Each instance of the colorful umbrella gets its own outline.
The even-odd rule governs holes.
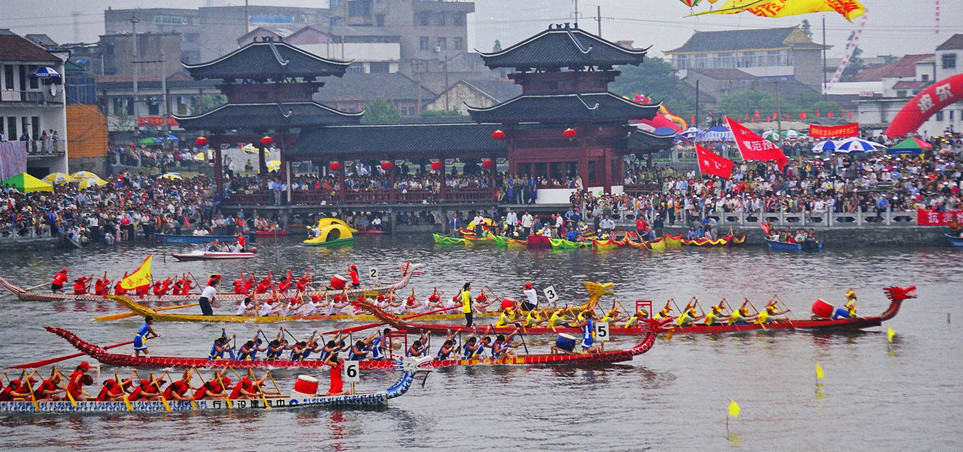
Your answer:
[[[267,162],[267,168],[271,171],[279,171],[281,164],[282,163],[278,160],[272,160]]]
[[[779,132],[775,130],[768,130],[763,132],[762,137],[766,139],[774,142],[779,140],[780,138]]]
[[[201,152],[197,154],[192,158],[196,161],[203,161],[207,160],[211,158],[205,152]]]
[[[104,180],[97,177],[90,177],[84,179],[80,181],[79,186],[80,189],[89,189],[87,188],[102,186],[108,183]]]
[[[53,184],[60,184],[69,182],[73,180],[73,177],[68,174],[57,172],[48,175],[41,180]]]
[[[889,148],[888,154],[921,154],[924,150],[932,147],[932,145],[915,137],[911,137]]]
[[[99,176],[91,172],[87,171],[80,171],[72,174],[73,179],[78,180],[80,180],[90,178],[95,178],[100,179]]]
[[[166,178],[170,180],[180,180],[184,178],[178,173],[176,172],[169,172],[159,176],[159,177]]]
[[[875,151],[877,146],[882,147],[882,145],[857,138],[851,138],[838,144],[836,151],[842,153],[853,153],[870,152]]]
[[[23,193],[27,193],[43,191],[53,192],[53,187],[52,185],[26,173],[21,173],[2,182],[2,186],[7,187],[12,187]]]
[[[55,69],[48,67],[39,67],[31,76],[39,78],[61,78],[61,76]]]
[[[831,152],[835,151],[837,147],[837,143],[832,140],[828,140],[816,143],[815,143],[812,149],[814,153],[818,153]]]

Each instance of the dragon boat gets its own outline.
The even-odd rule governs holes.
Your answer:
[[[682,239],[681,241],[682,245],[689,246],[712,247],[719,247],[724,246],[739,245],[744,243],[746,239],[746,234],[739,234],[737,235],[730,235],[716,239],[700,239],[694,240]]]
[[[203,411],[212,412],[247,411],[277,409],[300,409],[326,407],[371,407],[387,405],[388,400],[402,396],[409,390],[413,382],[416,371],[412,363],[390,363],[403,368],[403,373],[397,381],[385,390],[372,393],[351,393],[332,396],[300,393],[294,391],[288,396],[247,399],[231,399],[229,404],[226,400],[205,400],[183,401],[169,400],[166,404],[162,401],[75,401],[8,401],[0,402],[0,413],[8,414],[45,413],[110,413],[133,412],[186,412]]]
[[[808,319],[776,319],[769,323],[750,323],[741,325],[719,324],[708,325],[702,324],[667,327],[676,334],[713,334],[756,331],[806,330],[811,331],[850,331],[880,326],[883,322],[891,319],[897,315],[904,300],[915,297],[915,286],[905,287],[887,287],[882,289],[891,303],[885,311],[877,316],[831,319],[832,307],[828,311],[816,309],[825,302],[817,301],[813,307],[814,315]],[[411,333],[433,333],[444,334],[450,331],[454,333],[470,333],[476,329],[459,324],[431,324],[410,322],[384,312],[366,302],[356,302],[359,306],[371,312],[382,321],[397,329]],[[642,325],[638,327],[627,328],[610,325],[609,331],[612,336],[635,336],[646,334],[654,328],[650,325]],[[561,333],[581,333],[581,331],[562,326],[554,328],[546,327],[526,327],[523,332],[528,335],[551,335]],[[515,331],[515,327],[493,327],[489,331],[495,334],[508,334]],[[820,315],[814,313],[821,310]],[[675,320],[670,318],[665,321]]]
[[[100,302],[108,301],[109,296],[90,294],[76,295],[68,293],[30,292],[5,278],[0,277],[0,286],[23,301],[40,301],[63,302],[67,301]],[[413,276],[421,274],[420,268],[424,265],[406,263],[400,266],[402,274],[399,280],[391,285],[347,290],[347,294],[352,297],[378,295],[396,291],[407,286]],[[200,294],[194,293],[187,295],[172,295],[139,297],[137,304],[162,301],[171,302],[196,302]],[[226,293],[218,293],[215,300],[222,301],[239,302],[246,298],[246,294]],[[306,293],[306,296],[324,294],[324,290],[315,290]]]
[[[456,237],[446,236],[441,234],[433,233],[433,237],[435,244],[440,245],[466,245],[466,240],[462,237]]]
[[[197,250],[192,252],[182,253],[173,253],[170,255],[179,261],[215,260],[238,259],[249,259],[254,258],[256,254],[253,252],[233,252],[211,251],[205,251]]]
[[[821,251],[823,244],[822,242],[810,243],[812,242],[794,243],[770,240],[768,238],[766,241],[770,251],[796,252],[805,251],[811,251],[816,252]]]
[[[948,234],[944,234],[948,241],[951,246],[956,247],[963,247],[963,237],[956,236],[946,233]]]

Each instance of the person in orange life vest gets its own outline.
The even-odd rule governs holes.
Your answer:
[[[353,264],[349,266],[349,276],[351,279],[351,283],[353,288],[359,288],[361,285],[356,265]]]
[[[89,279],[85,276],[83,276],[77,279],[76,279],[73,287],[74,295],[84,295],[88,293],[88,283]]]
[[[122,296],[127,294],[128,290],[122,288],[122,282],[124,278],[128,277],[128,273],[125,272],[123,277],[116,282],[114,289],[114,294],[117,295]]]
[[[288,269],[284,278],[278,284],[278,289],[282,294],[286,294],[292,283],[293,276],[292,275],[290,269]]]
[[[58,292],[63,291],[64,286],[68,280],[67,273],[67,269],[65,268],[60,271],[61,272],[56,273],[51,282],[51,292]]]
[[[92,367],[88,362],[84,361],[79,364],[69,376],[69,380],[66,387],[66,392],[75,400],[86,400],[86,395],[83,390],[83,386],[92,384],[93,380],[92,376],[85,373]]]

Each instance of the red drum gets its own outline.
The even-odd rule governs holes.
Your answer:
[[[304,375],[299,375],[295,383],[294,388],[294,392],[302,394],[313,395],[317,393],[318,388],[319,384],[318,379],[310,376]]]
[[[330,281],[330,287],[336,290],[341,290],[345,288],[347,282],[346,278],[340,275],[334,275]]]
[[[824,318],[831,318],[834,310],[834,307],[820,299],[817,299],[812,306],[812,311],[816,316]]]

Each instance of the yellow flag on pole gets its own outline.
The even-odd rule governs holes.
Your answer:
[[[762,17],[782,17],[821,12],[837,12],[850,21],[865,14],[865,7],[857,0],[728,0],[719,9],[701,12],[689,15],[720,14],[732,14],[747,12]]]
[[[888,328],[887,331],[887,336],[888,342],[892,343],[895,335],[895,331],[891,328]]]
[[[740,414],[741,410],[740,406],[734,401],[730,401],[728,412],[729,416],[733,417],[734,418],[738,418]]]
[[[151,271],[152,253],[144,261],[138,269],[128,276],[122,279],[121,284],[121,288],[125,290],[133,290],[151,284]]]
[[[824,379],[824,374],[823,370],[819,364],[816,364],[816,378],[819,379]]]

